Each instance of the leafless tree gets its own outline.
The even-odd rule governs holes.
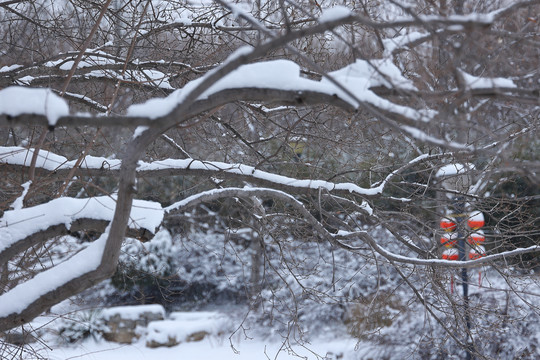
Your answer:
[[[447,294],[443,278],[453,269],[470,269],[485,265],[503,270],[508,264],[526,267],[527,257],[538,252],[538,201],[539,169],[539,1],[392,1],[378,2],[366,0],[332,8],[324,2],[292,1],[224,2],[196,5],[183,1],[54,1],[0,1],[0,25],[3,39],[0,54],[0,103],[2,190],[0,264],[2,270],[0,304],[0,332],[27,323],[53,305],[113,275],[125,236],[149,240],[163,222],[202,204],[224,199],[241,199],[232,205],[250,209],[257,232],[272,228],[313,241],[327,242],[334,248],[392,267],[446,334],[471,355],[484,356],[455,299]],[[441,260],[439,220],[446,210],[456,212],[456,202],[467,211],[482,210],[489,230],[488,255],[469,261]],[[45,269],[35,266],[57,236],[84,230],[103,234],[91,246],[63,263]],[[472,164],[453,174],[463,186],[442,186],[453,181],[436,175],[447,164]],[[78,269],[47,287],[35,285],[64,269]],[[439,302],[447,304],[457,324],[450,325],[441,320]],[[381,227],[390,235],[382,242],[363,227]],[[84,211],[93,201],[103,205],[103,211]],[[71,213],[52,217],[50,210],[63,207]],[[4,306],[23,293],[25,300],[12,307]],[[262,236],[253,246],[260,255]],[[77,266],[82,257],[94,260]],[[182,186],[166,179],[182,179]],[[114,200],[114,212],[105,206]],[[456,335],[459,328],[469,336]]]

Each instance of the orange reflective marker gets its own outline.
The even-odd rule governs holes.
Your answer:
[[[441,244],[448,248],[451,248],[455,246],[457,242],[457,233],[450,233],[448,234],[443,234],[440,240]]]
[[[472,260],[478,259],[484,256],[486,256],[485,248],[481,245],[477,245],[469,251],[469,259]]]
[[[442,254],[442,259],[445,260],[458,260],[459,257],[458,250],[454,248],[448,248],[450,249],[446,249]]]
[[[440,222],[440,227],[446,231],[449,232],[454,231],[456,228],[456,223],[452,220],[446,217],[444,218],[442,218]]]
[[[485,225],[485,221],[483,213],[479,211],[475,211],[471,213],[470,212],[467,222],[469,227],[473,229],[478,229],[484,226]]]
[[[477,230],[477,231],[471,234],[470,235],[467,239],[468,243],[472,246],[477,245],[479,245],[485,242],[485,236],[482,230]]]

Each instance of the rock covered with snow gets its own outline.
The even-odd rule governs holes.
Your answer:
[[[229,320],[226,316],[217,312],[172,312],[169,320],[157,321],[151,322],[147,327],[146,346],[152,348],[164,346],[170,347],[185,342],[201,341],[208,336],[215,336],[226,333],[230,331]]]
[[[113,342],[130,344],[135,339],[139,338],[141,334],[141,327],[146,327],[151,321],[162,320],[165,318],[165,310],[162,305],[155,304],[150,305],[123,306],[104,309],[102,313],[102,317],[108,327],[108,331],[104,332],[103,336],[105,340]]]

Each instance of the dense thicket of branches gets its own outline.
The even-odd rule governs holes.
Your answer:
[[[447,291],[437,277],[453,269],[490,265],[497,269],[508,266],[535,267],[540,225],[539,198],[540,49],[538,1],[345,1],[342,6],[310,1],[219,1],[213,2],[112,0],[95,2],[73,0],[29,1],[0,1],[0,184],[0,268],[0,332],[24,324],[53,305],[114,274],[121,245],[126,235],[148,241],[160,226],[181,227],[182,213],[206,205],[231,229],[248,225],[259,235],[253,239],[252,290],[257,292],[266,234],[278,243],[292,236],[310,242],[323,241],[375,263],[390,263],[429,312],[461,347],[477,335],[462,319],[449,327],[431,310],[440,301],[452,302],[451,297],[430,299],[419,291]],[[465,263],[441,261],[439,218],[446,212],[455,212],[456,203],[466,211],[479,210],[486,216],[487,257]],[[14,310],[1,310],[5,302],[35,286],[36,273],[53,277],[56,263],[47,261],[49,248],[64,235],[87,232],[93,240],[95,263],[81,264],[73,276],[29,295],[27,303]],[[78,200],[114,198],[115,212],[85,210]],[[443,165],[472,164],[450,177],[466,183],[466,187],[437,175]],[[383,241],[372,237],[366,228],[382,228],[392,235]],[[52,89],[52,93],[13,93],[14,87]],[[70,113],[61,113],[55,125],[50,112],[66,101]],[[191,219],[191,226],[203,229],[208,223]],[[51,210],[63,209],[63,217],[51,216]],[[135,217],[132,206],[147,214]],[[465,339],[454,334],[473,332]]]

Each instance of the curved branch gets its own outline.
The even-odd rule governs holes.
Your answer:
[[[33,246],[44,243],[54,237],[72,234],[79,231],[95,231],[99,233],[103,233],[110,222],[107,220],[101,220],[89,218],[79,218],[72,222],[69,227],[65,224],[61,224],[49,225],[49,227],[36,233],[30,234],[0,251],[0,266],[8,262],[15,255],[24,251]],[[144,228],[128,228],[126,236],[139,239],[144,242],[150,240],[154,235],[152,230]]]
[[[103,234],[98,240],[68,260],[56,266],[38,274],[33,278],[17,286],[4,294],[0,295],[0,302],[2,306],[0,310],[0,332],[19,326],[30,321],[48,308],[58,303],[59,299],[63,299],[80,292],[113,275],[117,264],[101,261],[104,250],[104,245],[107,234]]]
[[[203,202],[215,200],[226,197],[241,197],[252,198],[253,196],[262,197],[268,197],[280,200],[288,204],[305,219],[307,223],[311,225],[317,233],[334,245],[352,252],[358,249],[340,242],[309,212],[301,202],[288,193],[277,190],[264,188],[224,188],[222,189],[212,190],[198,194],[192,196],[171,205],[164,210],[168,212],[179,211],[194,206]]]
[[[113,210],[116,203],[116,199],[106,196],[83,199],[79,198],[59,198],[37,206],[10,211],[6,211],[0,221],[0,228],[2,228],[3,238],[0,244],[0,265],[5,263],[14,255],[30,247],[53,237],[85,229],[95,229],[103,233],[105,227],[113,217]],[[164,214],[161,205],[147,201],[137,200],[129,213],[131,221],[128,225],[134,231],[129,231],[129,235],[140,237],[145,240],[150,238],[160,225]]]
[[[261,170],[249,165],[219,162],[215,161],[202,161],[190,158],[184,159],[167,159],[150,163],[138,162],[135,175],[142,177],[185,176],[216,176],[244,181],[285,191],[296,194],[317,193],[321,188],[333,194],[358,195],[364,197],[377,197],[382,194],[390,180],[407,169],[422,162],[449,156],[448,154],[429,155],[425,154],[415,158],[386,176],[384,180],[372,187],[364,188],[352,183],[339,183],[315,179],[299,179]],[[88,156],[82,162],[80,169],[81,175],[94,176],[117,175],[122,161]],[[53,172],[57,176],[62,177],[75,166],[75,162],[49,152],[43,152],[39,157],[38,167]],[[33,149],[28,149],[16,147],[0,147],[0,164],[4,163],[8,166],[27,166],[26,154],[34,153]],[[367,204],[363,204],[364,210],[372,212]]]
[[[475,260],[465,261],[453,261],[434,259],[420,259],[408,257],[393,253],[380,246],[370,235],[365,232],[355,232],[347,233],[341,232],[335,237],[340,238],[346,238],[348,239],[358,237],[374,249],[378,253],[390,261],[394,261],[400,263],[416,265],[431,266],[450,268],[472,268],[488,264],[492,264],[495,260],[505,259],[508,257],[532,253],[540,252],[540,245],[536,245],[525,248],[521,248],[496,254],[486,256]]]

